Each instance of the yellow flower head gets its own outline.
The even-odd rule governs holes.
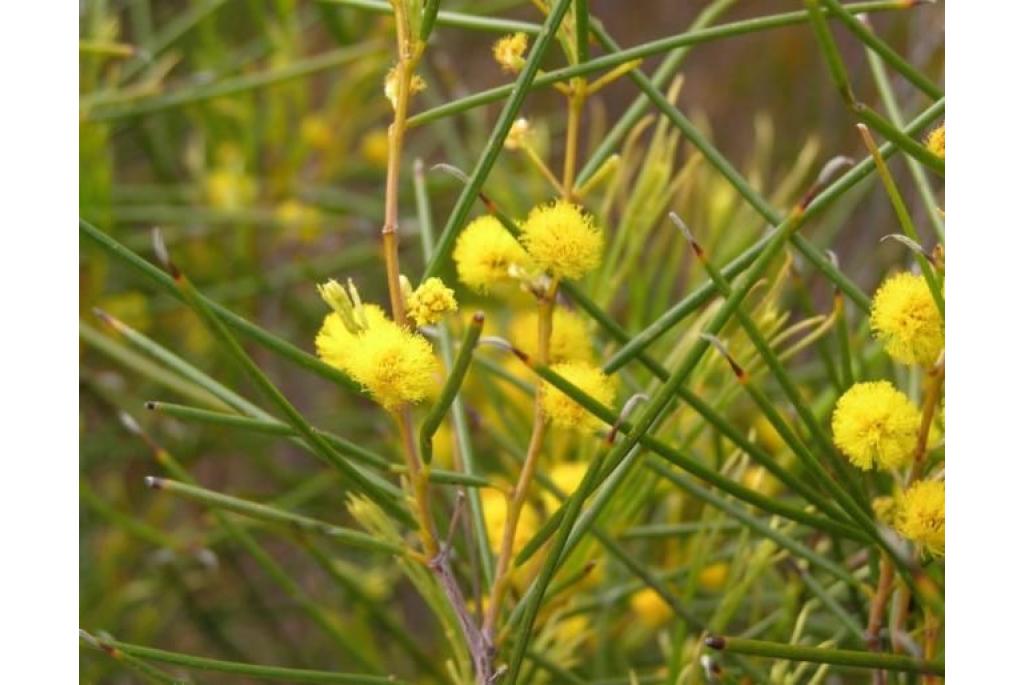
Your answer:
[[[507,514],[507,499],[504,493],[492,488],[480,489],[481,503],[483,511],[484,523],[490,544],[494,551],[498,553],[502,541]],[[535,510],[526,504],[521,510],[513,543],[513,551],[521,549],[524,544],[530,540],[539,528],[539,518]]]
[[[899,505],[896,523],[896,528],[900,534],[911,540],[920,544],[933,554],[940,556],[944,555],[945,529],[945,489],[943,481],[917,481],[899,499]]]
[[[486,214],[474,220],[461,232],[454,248],[453,255],[459,280],[469,287],[482,293],[488,292],[492,286],[510,278],[509,268],[515,265],[525,267],[530,260],[523,248],[495,217]]]
[[[933,364],[946,344],[941,315],[924,277],[902,272],[887,279],[876,292],[871,304],[871,329],[883,344],[890,357],[905,364]]]
[[[925,144],[930,152],[943,159],[945,155],[945,128],[944,123],[929,133]]]
[[[390,411],[407,402],[414,403],[425,398],[434,387],[440,367],[430,345],[425,338],[396,324],[376,305],[363,305],[352,282],[347,291],[334,280],[319,286],[321,297],[335,310],[325,318],[316,340],[317,353],[325,362],[342,370],[365,388],[376,401]]]
[[[920,414],[909,398],[886,381],[856,383],[838,401],[832,417],[832,428],[836,444],[855,466],[868,471],[875,464],[885,468],[895,468],[905,465],[913,455],[920,421]]]
[[[525,63],[523,57],[528,45],[528,39],[526,33],[518,32],[503,37],[494,43],[493,50],[494,58],[502,68],[502,70],[511,73],[517,73],[522,69]]]
[[[457,303],[452,290],[446,286],[440,278],[432,277],[426,280],[413,292],[409,295],[406,301],[409,316],[420,326],[436,323],[447,312],[457,310]]]
[[[316,350],[319,357],[328,364],[344,371],[347,367],[347,361],[355,354],[354,350],[358,347],[359,343],[358,333],[351,331],[342,318],[337,312],[332,312],[326,316],[315,341]],[[363,305],[363,312],[370,326],[376,326],[388,321],[387,316],[381,308],[372,304]]]
[[[599,265],[604,247],[604,239],[602,233],[594,224],[593,218],[578,206],[564,200],[534,207],[523,226],[522,242],[535,263],[556,278],[578,279]]]
[[[543,412],[555,426],[586,431],[598,430],[601,426],[601,421],[588,412],[568,396],[550,384],[545,382],[541,389]],[[614,386],[612,380],[598,368],[586,362],[568,362],[554,365],[550,369],[564,378],[582,391],[606,406],[611,404],[614,399]]]
[[[639,621],[649,629],[656,629],[669,620],[673,614],[672,608],[668,604],[654,589],[647,587],[633,594],[630,599],[630,606]]]
[[[559,307],[554,309],[549,347],[549,363],[557,363],[575,361],[589,361],[593,358],[586,322],[583,317],[574,311]],[[509,335],[512,344],[532,358],[537,355],[538,329],[538,315],[535,309],[525,311],[516,315],[510,324]]]
[[[384,320],[368,328],[357,336],[358,344],[353,346],[343,368],[350,376],[368,390],[373,398],[386,409],[393,410],[405,403],[415,403],[424,399],[436,384],[440,368],[429,342],[420,335],[402,328],[390,320]]]

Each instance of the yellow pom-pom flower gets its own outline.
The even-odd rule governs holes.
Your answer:
[[[600,420],[588,412],[568,396],[546,381],[541,389],[542,408],[546,417],[557,427],[576,429],[582,431],[598,430],[602,424]],[[610,405],[614,398],[614,386],[612,380],[598,368],[586,362],[568,362],[551,366],[551,370],[559,375],[588,395],[605,405]]]
[[[896,528],[900,534],[921,545],[931,553],[940,556],[944,555],[945,529],[945,489],[943,481],[917,481],[899,499]]]
[[[941,316],[924,277],[904,272],[895,275],[886,280],[876,292],[872,302],[870,320],[872,330],[883,343],[886,351],[894,360],[902,363],[930,365],[935,362],[944,346],[944,328]]]
[[[360,344],[358,333],[351,331],[342,318],[337,312],[332,312],[326,316],[320,330],[316,336],[315,345],[318,356],[326,363],[342,370],[346,370],[347,360],[351,358],[356,347]],[[372,304],[363,305],[363,314],[367,320],[369,326],[377,326],[388,321],[386,314],[379,306]]]
[[[427,397],[435,385],[440,366],[428,341],[420,335],[402,328],[389,319],[378,306],[358,303],[348,314],[349,321],[342,315],[347,311],[342,306],[326,317],[316,339],[317,353],[325,362],[342,370],[366,389],[377,403],[391,411],[406,403],[416,403]],[[338,284],[331,282],[321,288],[325,301],[339,301]]]
[[[832,429],[836,444],[855,466],[868,471],[875,464],[885,468],[896,468],[905,465],[912,457],[916,443],[920,419],[919,411],[907,397],[887,381],[856,383],[838,401],[832,417]]]
[[[479,292],[486,293],[496,284],[510,279],[509,268],[515,266],[525,267],[528,263],[529,259],[524,249],[496,218],[486,214],[474,220],[460,234],[453,252],[453,257],[459,279],[462,283]]]
[[[440,368],[429,342],[422,336],[402,328],[389,319],[370,327],[358,335],[358,344],[353,347],[344,368],[349,375],[367,389],[373,398],[386,409],[393,410],[405,403],[415,403],[424,399],[435,385]]]
[[[559,307],[553,310],[551,335],[549,343],[548,360],[550,364],[572,361],[589,361],[593,358],[585,319],[574,311]],[[510,324],[509,335],[512,344],[532,358],[537,356],[538,330],[538,315],[536,310],[529,310],[516,315]]]
[[[580,207],[565,200],[557,201],[536,207],[529,214],[523,226],[522,241],[530,256],[537,265],[556,278],[578,279],[599,265],[604,247],[604,238],[600,230],[595,226],[593,218]]]
[[[927,149],[940,158],[944,159],[945,153],[945,127],[943,123],[928,135],[926,142]]]
[[[673,614],[672,609],[660,594],[653,589],[648,587],[633,594],[630,599],[630,606],[639,621],[649,629],[656,629],[669,620]]]
[[[528,39],[526,33],[518,32],[503,37],[494,43],[493,50],[494,58],[505,72],[516,73],[522,69],[525,62],[523,57],[528,45]]]
[[[406,303],[408,310],[408,315],[420,326],[436,323],[445,313],[457,310],[457,303],[452,290],[446,286],[440,278],[430,277],[408,296]]]

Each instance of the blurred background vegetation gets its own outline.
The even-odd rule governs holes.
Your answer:
[[[389,107],[381,85],[393,59],[392,19],[379,12],[330,2],[286,0],[81,0],[80,216],[148,259],[150,227],[161,226],[174,254],[206,295],[308,352],[325,311],[313,285],[329,277],[352,277],[367,301],[387,301],[379,244]],[[354,664],[310,619],[310,614],[243,550],[226,542],[206,509],[146,491],[142,477],[160,471],[144,438],[124,427],[126,413],[209,489],[282,505],[332,521],[346,517],[337,478],[286,439],[189,423],[145,410],[147,400],[166,400],[217,409],[224,403],[112,331],[92,311],[100,308],[230,388],[251,397],[253,388],[226,361],[194,314],[134,272],[83,240],[80,273],[81,296],[81,623],[133,642],[233,660],[327,668]],[[697,45],[686,58],[677,104],[776,207],[792,207],[829,156],[864,154],[851,117],[834,90],[809,27],[798,25]],[[705,277],[664,217],[669,208],[680,212],[721,264],[759,237],[765,224],[699,154],[653,119],[620,147],[624,170],[594,204],[613,244],[624,235],[620,254],[586,285],[592,295],[628,332],[640,331]],[[366,662],[409,677],[420,672],[413,653],[395,642],[392,621],[414,635],[426,655],[436,646],[433,619],[394,568],[376,556],[330,549],[327,562],[258,524],[246,524],[302,592],[328,611]],[[872,182],[859,185],[804,234],[836,252],[846,274],[869,293],[892,265],[908,263],[907,248],[878,238],[898,230],[882,187]],[[367,402],[254,346],[253,357],[313,423],[400,461],[386,416]],[[407,142],[406,182],[412,178],[412,159],[422,159],[436,223],[442,224],[461,187],[456,179],[428,168],[439,161],[470,170],[492,127],[500,102],[414,128]],[[490,57],[498,32],[439,26],[420,70],[428,85],[415,108],[428,108],[510,80]],[[602,593],[595,585],[586,629],[564,628],[589,643],[589,675],[606,679],[658,661],[656,631],[617,610],[629,592]],[[505,403],[467,401],[479,462],[500,478],[528,433],[529,400],[497,376],[485,376],[470,391]],[[625,46],[684,31],[710,2],[593,0],[590,11]],[[940,4],[872,16],[872,26],[907,60],[941,83],[944,12]],[[797,260],[792,273],[781,266],[773,276],[785,286],[764,296],[763,316],[795,321],[831,310],[831,287]],[[487,194],[516,217],[552,193],[521,156],[505,152],[486,183]],[[753,544],[728,532],[727,522],[699,553],[701,579],[689,591],[712,612],[731,566],[715,567]],[[532,92],[524,107],[554,168],[559,162],[564,116],[561,97],[550,89]],[[590,101],[582,134],[591,149],[638,94],[623,78]],[[639,555],[669,569],[697,555],[684,536],[667,541],[638,535],[623,539]],[[844,31],[835,31],[860,97],[884,111],[863,46]],[[412,278],[423,266],[411,181],[401,187],[402,264]],[[539,22],[541,16],[527,1],[444,1],[441,8]],[[685,504],[661,493],[653,505],[623,516],[631,525],[692,520]],[[785,449],[741,399],[724,411],[771,450]],[[722,462],[721,440],[691,417],[671,429]],[[111,661],[82,654],[82,682],[134,682]],[[798,9],[800,2],[736,2],[717,22]],[[907,120],[928,103],[909,83],[894,77],[892,92]],[[804,380],[828,378],[826,367],[811,346],[799,358]],[[797,591],[782,572],[777,583],[765,583],[763,601],[798,607],[777,596]],[[872,350],[864,327],[854,326],[868,366],[888,363]],[[503,312],[489,319],[485,333],[509,335],[510,316]],[[604,588],[621,588],[629,576],[612,565],[601,580]],[[908,192],[912,215],[925,227],[929,206]],[[651,349],[662,360],[677,347],[672,333]],[[709,361],[702,377],[717,394],[719,368]],[[603,359],[617,348],[594,331],[595,349]],[[491,304],[460,292],[463,313]],[[910,183],[904,162],[892,164],[901,186]],[[545,68],[564,64],[553,49]]]

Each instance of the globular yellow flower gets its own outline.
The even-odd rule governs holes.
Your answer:
[[[502,542],[507,515],[508,500],[504,493],[491,487],[480,490],[481,504],[483,510],[484,524],[492,550],[498,552]],[[540,520],[535,510],[528,505],[522,508],[520,513],[513,542],[513,550],[519,550],[538,531]]]
[[[440,367],[429,343],[424,337],[401,327],[389,319],[372,325],[357,336],[358,344],[352,347],[343,369],[369,392],[373,399],[390,411],[405,403],[416,403],[426,398],[436,383]]]
[[[944,123],[929,133],[926,142],[926,147],[935,155],[943,159],[945,154],[945,128]]]
[[[406,303],[409,316],[420,326],[436,323],[445,313],[457,310],[457,303],[452,290],[446,286],[440,278],[430,277],[408,296]]]
[[[572,495],[578,488],[588,468],[588,463],[580,461],[573,462],[561,462],[555,465],[548,474],[555,487],[566,497]],[[552,493],[545,490],[542,496],[546,511],[550,514],[557,510],[562,501]]]
[[[593,356],[585,319],[576,312],[558,306],[553,312],[551,334],[549,343],[548,360],[552,364],[571,361],[590,361]],[[532,358],[536,357],[538,346],[538,313],[534,308],[518,314],[512,319],[509,330],[510,342],[517,348]]]
[[[568,396],[546,381],[541,388],[542,407],[546,417],[557,427],[588,431],[597,430],[602,426],[601,421],[587,411]],[[612,403],[615,392],[612,380],[598,368],[586,362],[569,362],[551,365],[551,370],[564,378],[582,391],[606,406]]]
[[[944,347],[944,328],[941,316],[923,276],[902,272],[887,279],[875,293],[871,307],[870,322],[872,330],[883,343],[886,351],[894,360],[904,363],[929,365],[935,362]]]
[[[867,470],[876,464],[884,468],[896,468],[907,464],[914,452],[921,415],[909,398],[886,381],[856,383],[838,401],[832,417],[832,427],[835,443],[856,467]]]
[[[435,386],[440,367],[428,341],[420,335],[404,328],[391,321],[378,306],[362,304],[354,287],[350,282],[348,291],[332,279],[319,287],[321,296],[335,310],[326,317],[316,339],[317,354],[327,363],[337,367],[363,386],[378,403],[388,410],[393,410],[405,403],[416,403],[428,396]]]
[[[524,249],[496,218],[488,214],[474,219],[460,234],[453,252],[453,256],[459,280],[469,287],[482,293],[487,293],[493,286],[510,279],[509,268],[515,266],[524,267],[528,264],[529,259]]]
[[[720,590],[725,584],[728,578],[729,572],[729,564],[725,562],[718,562],[705,566],[698,575],[698,584],[703,588],[710,591]]]
[[[358,332],[351,331],[337,312],[332,312],[326,316],[315,340],[315,345],[318,356],[326,363],[342,370],[347,370],[347,360],[351,359],[360,343]],[[382,325],[389,320],[381,308],[372,304],[363,305],[363,312],[370,326]]]
[[[536,207],[529,214],[523,226],[522,241],[530,256],[537,265],[556,278],[578,279],[599,265],[604,247],[604,238],[600,230],[595,226],[593,218],[580,207],[565,200],[557,201]]]
[[[503,37],[494,43],[493,50],[494,58],[505,72],[516,73],[522,69],[525,63],[523,56],[528,46],[528,39],[526,33],[518,32]]]
[[[945,528],[945,489],[943,481],[918,481],[899,497],[898,510],[896,521],[896,530],[907,538],[920,544],[934,555],[944,556]]]
[[[633,594],[630,599],[630,606],[639,621],[649,629],[656,629],[669,620],[673,614],[672,608],[654,589],[647,587]]]

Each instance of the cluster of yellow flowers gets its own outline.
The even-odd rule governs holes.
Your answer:
[[[832,427],[835,444],[854,466],[868,471],[875,466],[887,469],[901,469],[924,456],[919,451],[922,430],[926,438],[930,426],[922,426],[922,413],[907,396],[886,380],[856,383],[839,398],[832,417]],[[875,293],[870,312],[870,328],[891,358],[899,363],[930,368],[938,361],[944,350],[944,322],[924,276],[903,272],[888,278]],[[942,555],[944,548],[944,482],[935,480],[922,480],[910,484],[906,491],[894,498],[879,498],[875,514],[893,524],[897,531],[934,554]]]
[[[556,283],[563,279],[578,279],[599,265],[604,246],[604,237],[591,216],[579,206],[564,199],[534,207],[519,228],[521,234],[517,240],[495,217],[487,215],[476,218],[460,234],[453,253],[458,279],[472,289],[487,294],[502,286],[518,282],[525,285],[536,284],[544,279]],[[591,396],[607,405],[614,399],[614,386],[611,379],[593,364],[586,324],[579,316],[561,307],[555,307],[553,315],[548,361],[554,371]],[[546,382],[541,390],[543,411],[554,426],[586,431],[598,429],[601,423],[566,395]],[[532,313],[517,316],[511,327],[512,344],[531,358],[537,354],[538,314]]]
[[[395,323],[376,305],[362,303],[352,283],[347,290],[333,279],[319,287],[322,298],[333,310],[324,320],[315,342],[318,355],[327,363],[343,371],[367,390],[373,399],[392,412],[404,404],[421,402],[436,385],[440,365],[429,342],[421,334]],[[437,278],[429,280],[407,297],[410,314],[419,325],[434,322],[457,306],[452,292]]]

